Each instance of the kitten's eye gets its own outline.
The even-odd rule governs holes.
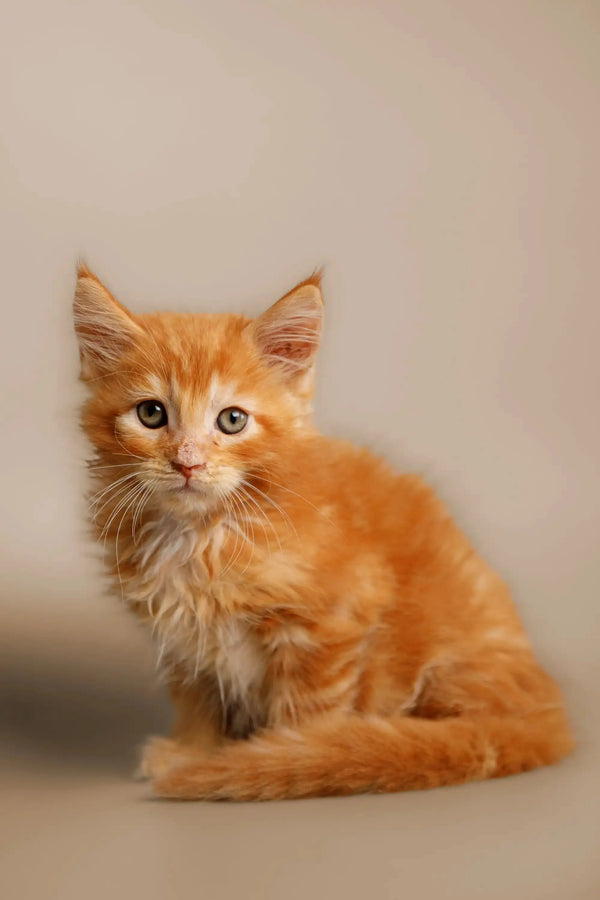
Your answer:
[[[154,429],[162,427],[167,424],[168,418],[164,405],[160,402],[156,400],[145,400],[138,404],[137,409],[138,417],[143,425],[149,428]]]
[[[241,432],[247,423],[248,415],[242,410],[236,407],[230,407],[221,411],[217,419],[217,424],[220,430],[227,434],[235,434]]]

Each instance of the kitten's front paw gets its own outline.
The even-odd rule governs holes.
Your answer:
[[[190,761],[190,754],[188,750],[173,739],[162,737],[150,737],[143,746],[139,765],[135,774],[137,778],[142,780],[147,779],[154,780],[164,776],[173,768],[184,764]]]

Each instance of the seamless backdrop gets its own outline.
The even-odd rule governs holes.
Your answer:
[[[1,341],[0,704],[4,795],[2,893],[5,898],[139,896],[297,898],[311,896],[586,900],[600,888],[597,854],[600,534],[598,304],[600,8],[595,0],[370,0],[72,2],[4,4],[0,29]],[[367,444],[401,466],[421,471],[443,496],[475,544],[509,581],[539,656],[563,684],[581,746],[558,768],[500,782],[421,794],[239,807],[151,803],[146,788],[128,781],[136,746],[147,732],[167,728],[169,711],[155,678],[149,640],[103,591],[99,555],[86,536],[83,462],[87,449],[77,429],[77,354],[70,318],[75,262],[80,255],[131,308],[258,312],[318,265],[325,265],[326,326],[316,410],[321,428]]]

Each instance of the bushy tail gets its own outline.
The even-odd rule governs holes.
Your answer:
[[[338,716],[295,731],[266,731],[246,741],[234,742],[212,756],[204,757],[171,771],[153,784],[160,796],[182,799],[201,799],[259,800],[421,789],[513,774],[558,761],[572,750],[573,742],[563,709],[547,709],[518,718],[506,716],[457,717],[433,720],[407,717],[390,719],[354,715]]]

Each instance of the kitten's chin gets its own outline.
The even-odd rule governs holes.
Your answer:
[[[183,517],[189,516],[194,517],[203,516],[213,512],[222,504],[215,490],[206,485],[195,484],[180,487],[164,492],[161,498],[162,506],[172,514]]]

